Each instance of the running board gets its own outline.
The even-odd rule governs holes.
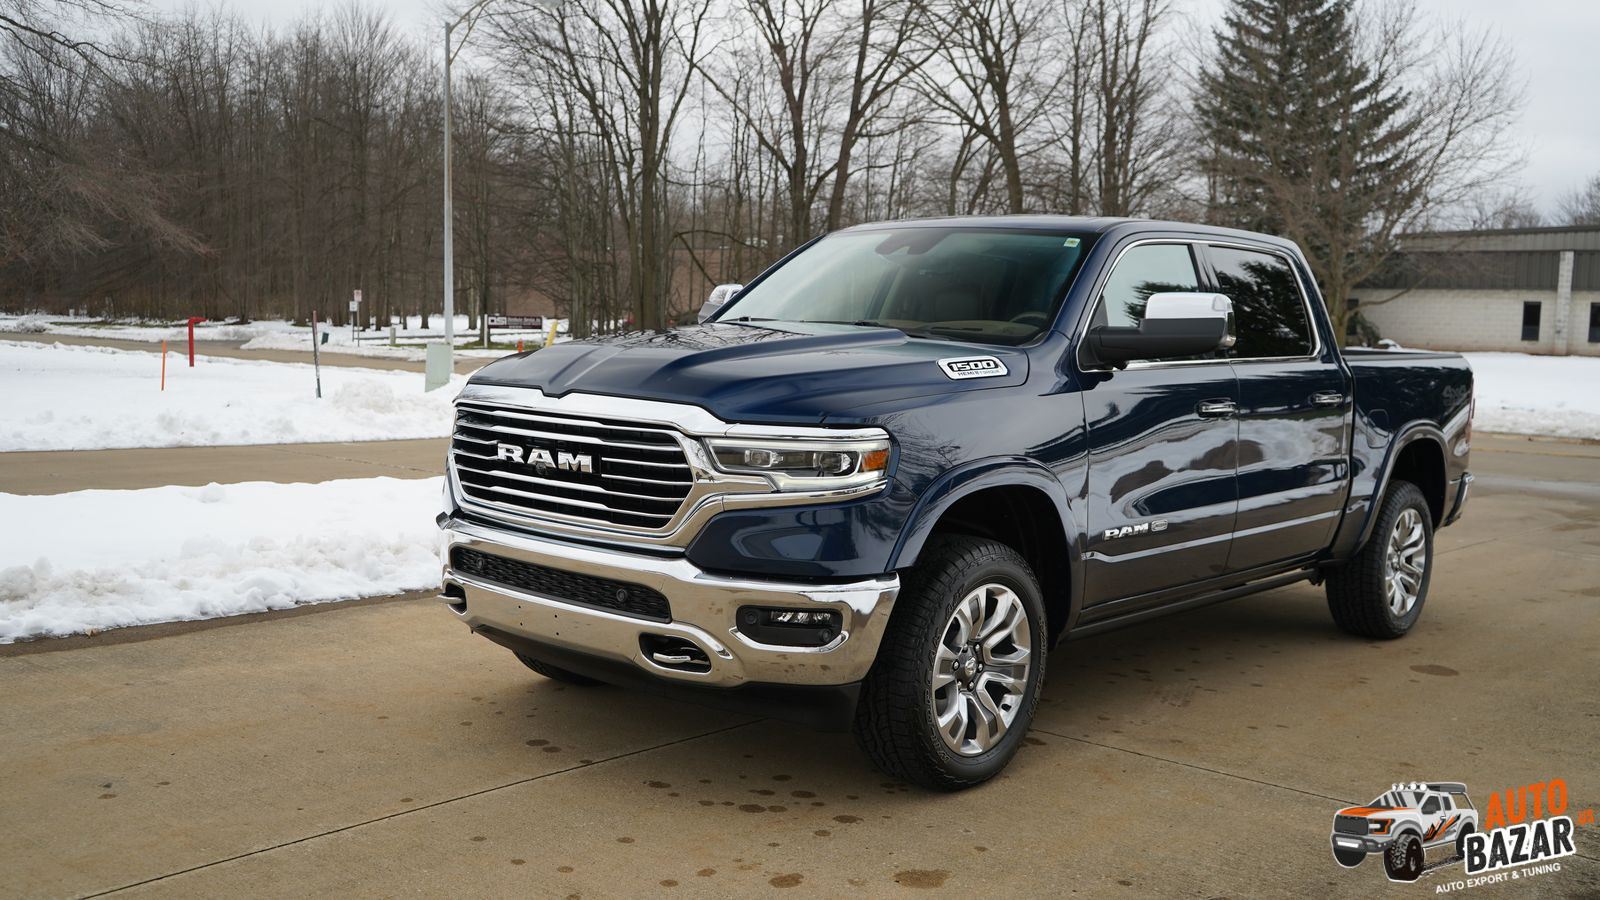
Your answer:
[[[1311,578],[1314,571],[1307,569],[1287,573],[1208,593],[1144,608],[1078,625],[1071,630],[1068,639],[1085,637],[1166,615],[1294,584]]]

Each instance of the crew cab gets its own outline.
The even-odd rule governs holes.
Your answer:
[[[1342,809],[1335,817],[1331,839],[1333,853],[1337,862],[1344,867],[1358,866],[1369,854],[1383,854],[1386,873],[1392,881],[1413,881],[1422,873],[1425,850],[1444,845],[1453,845],[1456,857],[1464,857],[1465,838],[1478,828],[1478,815],[1463,784],[1449,782],[1425,783],[1395,784],[1392,789],[1365,806]]]
[[[565,343],[495,361],[476,372],[459,396],[447,472],[442,601],[473,632],[510,649],[535,672],[570,683],[609,682],[827,727],[851,727],[874,763],[896,777],[942,790],[974,785],[998,773],[1017,751],[1034,713],[1050,649],[1062,641],[1302,580],[1323,583],[1334,623],[1365,638],[1400,638],[1416,624],[1428,595],[1434,531],[1459,517],[1468,495],[1472,372],[1457,354],[1340,350],[1308,265],[1295,244],[1267,235],[1197,225],[1121,219],[1032,216],[895,221],[847,228],[802,245],[747,284],[720,287],[698,325]]]

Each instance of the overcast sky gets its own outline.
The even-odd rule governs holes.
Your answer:
[[[1559,196],[1600,171],[1600,69],[1600,1],[1581,0],[1418,0],[1420,8],[1432,15],[1460,19],[1475,27],[1496,29],[1512,47],[1526,85],[1526,99],[1515,141],[1526,152],[1527,166],[1521,179],[1537,209],[1550,216]],[[286,25],[305,12],[328,3],[315,0],[211,0],[264,22]],[[418,30],[441,27],[444,0],[387,0],[381,3],[398,25]],[[1227,0],[1172,0],[1175,9],[1187,12],[1201,22],[1215,21]],[[152,0],[155,5],[175,10],[189,4],[188,0]]]

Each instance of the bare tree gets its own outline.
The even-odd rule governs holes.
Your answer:
[[[964,144],[976,139],[994,155],[1003,180],[1006,212],[1021,213],[1029,207],[1024,169],[1050,145],[1045,125],[1066,72],[1060,64],[1053,6],[1044,0],[933,0],[928,5],[928,25],[923,32],[923,45],[931,49],[938,63],[919,68],[917,82],[924,100],[965,135]]]
[[[1581,188],[1574,189],[1562,197],[1558,205],[1557,219],[1563,224],[1572,225],[1600,225],[1600,173],[1589,179]]]

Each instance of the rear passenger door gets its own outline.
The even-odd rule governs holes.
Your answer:
[[[1349,472],[1348,419],[1351,408],[1350,385],[1333,349],[1320,336],[1309,305],[1314,296],[1302,282],[1298,267],[1284,254],[1270,247],[1211,243],[1204,248],[1218,290],[1233,300],[1236,342],[1230,353],[1239,389],[1238,510],[1227,569],[1236,572],[1316,554],[1327,547],[1338,522]]]
[[[1084,369],[1083,397],[1089,441],[1087,521],[1090,537],[1085,575],[1087,603],[1100,604],[1147,595],[1155,596],[1099,610],[1112,616],[1164,601],[1160,593],[1224,574],[1235,515],[1236,418],[1237,391],[1232,367],[1220,351],[1199,359],[1134,361],[1116,373]],[[1191,243],[1179,241],[1143,241],[1122,251],[1101,286],[1087,325],[1137,326],[1149,295],[1160,292],[1199,290],[1202,283]]]

